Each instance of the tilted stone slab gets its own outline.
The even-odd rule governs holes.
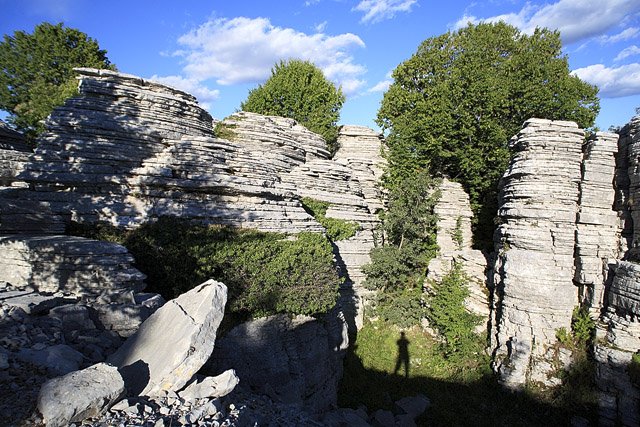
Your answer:
[[[129,393],[136,395],[157,395],[166,390],[178,391],[187,383],[208,359],[213,350],[218,326],[223,318],[227,295],[227,289],[224,284],[211,280],[202,284],[170,301],[160,308],[143,323],[135,334],[130,337],[107,361],[118,367],[125,381]]]

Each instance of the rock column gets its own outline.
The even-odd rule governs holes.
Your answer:
[[[588,140],[583,147],[582,179],[580,185],[580,196],[577,226],[575,260],[575,281],[581,288],[581,303],[590,308],[593,315],[598,316],[603,303],[604,290],[610,263],[614,263],[618,256],[618,248],[619,222],[617,212],[613,210],[615,193],[613,187],[618,135],[611,133],[598,133]]]
[[[491,344],[494,354],[494,368],[502,382],[509,387],[518,388],[528,379],[552,385],[560,381],[549,376],[555,370],[550,360],[555,356],[553,346],[556,341],[556,330],[563,327],[570,330],[572,310],[578,303],[578,293],[573,281],[575,234],[584,132],[573,122],[530,119],[511,143],[515,154],[500,184],[498,216],[502,222],[494,236],[496,251],[494,308]]]

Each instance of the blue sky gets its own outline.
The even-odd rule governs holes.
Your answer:
[[[11,34],[18,29],[29,32],[40,22],[64,22],[66,26],[77,28],[96,39],[120,71],[166,82],[194,94],[215,118],[223,118],[235,111],[246,98],[249,90],[269,77],[271,68],[278,60],[293,57],[310,60],[320,67],[329,79],[341,85],[348,98],[342,110],[340,123],[362,125],[377,129],[374,120],[384,91],[390,82],[390,73],[397,65],[411,56],[423,40],[459,28],[469,22],[504,20],[529,34],[537,26],[560,30],[571,71],[600,88],[601,108],[596,124],[605,131],[610,125],[621,125],[629,121],[640,104],[640,0],[560,0],[538,1],[502,0],[473,1],[397,0],[346,0],[210,1],[120,0],[101,1],[65,0],[0,0],[0,34]]]

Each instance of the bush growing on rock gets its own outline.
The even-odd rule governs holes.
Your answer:
[[[326,213],[329,206],[329,202],[325,202],[307,197],[300,200],[301,201],[305,210],[313,216],[326,230],[327,238],[332,241],[348,239],[354,236],[359,229],[359,226],[356,222],[327,217]]]
[[[71,232],[85,237],[104,238],[124,244],[136,260],[136,267],[147,275],[148,290],[162,294],[167,300],[183,293],[206,280],[213,278],[226,284],[229,289],[228,307],[232,315],[238,318],[257,317],[278,313],[316,315],[325,313],[335,305],[338,287],[342,280],[338,275],[334,264],[331,244],[322,235],[315,233],[301,233],[295,236],[219,226],[195,226],[179,219],[164,217],[153,223],[149,223],[135,230],[127,232],[107,226],[91,227],[75,225]]]

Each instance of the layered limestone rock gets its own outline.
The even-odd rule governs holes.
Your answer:
[[[437,243],[440,249],[439,255],[429,262],[427,278],[424,286],[430,287],[432,282],[440,282],[445,275],[449,272],[455,263],[461,263],[469,280],[466,284],[471,294],[466,300],[465,304],[468,310],[482,317],[483,320],[477,331],[485,330],[489,317],[489,291],[486,284],[487,280],[485,272],[487,263],[485,254],[481,251],[472,249],[472,238],[471,223],[473,214],[470,208],[469,199],[461,184],[450,181],[444,178],[440,186],[441,197],[434,208],[434,213],[438,215],[438,228],[436,234]]]
[[[12,199],[0,198],[0,234],[12,234],[16,233],[37,234],[63,234],[65,230],[65,224],[62,217],[52,212],[50,204],[46,202],[16,199]]]
[[[127,291],[141,291],[145,286],[143,280],[147,277],[132,266],[133,258],[124,247],[119,244],[70,236],[48,235],[25,235],[0,236],[0,281],[9,283],[15,287],[34,289],[44,292],[61,292],[68,294],[95,298],[101,295]]]
[[[604,292],[611,264],[618,258],[619,244],[619,222],[618,215],[614,208],[614,196],[615,158],[618,136],[612,133],[599,133],[591,137],[583,146],[582,178],[580,184],[580,194],[575,251],[575,283],[581,287],[581,304],[591,308],[591,313],[597,317],[603,304]]]
[[[333,158],[334,161],[347,165],[352,170],[359,180],[365,199],[372,214],[384,208],[383,193],[380,188],[379,183],[386,161],[381,155],[383,138],[379,133],[367,127],[350,125],[344,125],[339,128],[337,142],[339,147]]]
[[[31,153],[22,134],[16,131],[0,119],[0,187],[23,186],[21,182],[16,179],[18,175],[23,169],[28,160]]]
[[[512,139],[511,146],[515,153],[508,169],[500,182],[499,205],[498,214],[502,222],[496,231],[494,238],[497,255],[495,267],[494,311],[492,320],[491,345],[494,352],[494,367],[501,382],[510,387],[520,387],[527,379],[553,385],[559,381],[551,375],[556,371],[552,364],[557,328],[570,329],[573,308],[578,304],[578,293],[573,281],[575,235],[581,175],[581,150],[584,132],[571,122],[529,119],[517,136]]]
[[[596,384],[598,389],[600,425],[607,426],[621,425],[628,426],[640,426],[640,415],[638,408],[640,393],[638,386],[640,382],[640,365],[631,358],[640,351],[640,265],[630,262],[620,261],[615,270],[615,275],[607,296],[607,309],[596,326],[596,338],[594,346],[594,355],[597,364],[596,373]]]
[[[621,183],[620,187],[627,190],[626,199],[622,197],[622,202],[619,206],[621,211],[621,216],[626,220],[627,226],[625,227],[623,236],[628,237],[630,242],[628,249],[627,257],[634,260],[640,260],[640,200],[638,199],[640,196],[640,116],[635,116],[620,132],[620,151],[625,154],[624,158],[625,162],[621,166],[626,166],[626,174],[621,169],[619,172]],[[621,192],[624,197],[624,189]],[[624,184],[628,184],[625,189]],[[625,209],[627,214],[624,213]]]

